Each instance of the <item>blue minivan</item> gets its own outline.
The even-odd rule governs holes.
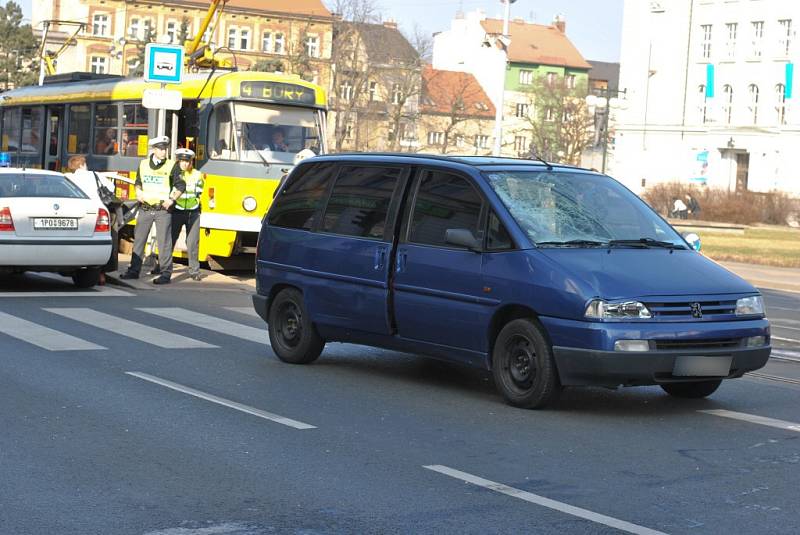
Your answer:
[[[770,353],[770,332],[761,295],[753,286],[691,249],[678,232],[628,189],[610,177],[581,169],[519,159],[386,154],[342,154],[312,158],[299,164],[282,185],[262,225],[257,250],[255,309],[267,323],[272,350],[285,362],[300,364],[314,362],[328,341],[349,342],[410,352],[491,369],[497,388],[512,406],[542,408],[555,400],[563,386],[594,385],[607,386],[659,385],[669,394],[687,399],[709,396],[725,378],[737,378],[766,364]]]

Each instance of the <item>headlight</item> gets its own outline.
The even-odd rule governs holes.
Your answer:
[[[248,196],[243,199],[242,207],[248,212],[251,212],[255,210],[257,206],[257,202],[255,198],[251,196]]]
[[[752,297],[741,298],[737,300],[735,314],[738,315],[761,315],[765,314],[763,300],[761,296],[750,296]]]
[[[629,301],[623,302],[611,303],[597,299],[590,302],[585,311],[585,317],[593,319],[619,319],[632,318],[647,319],[652,317],[651,313],[643,303],[636,301]]]

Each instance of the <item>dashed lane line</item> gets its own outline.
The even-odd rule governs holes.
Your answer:
[[[104,350],[104,347],[73,336],[6,313],[0,312],[0,332],[23,341],[51,351],[71,351]]]
[[[168,319],[173,320],[216,332],[232,336],[261,344],[270,344],[266,329],[260,329],[182,308],[160,307],[158,308],[137,308],[139,310]]]
[[[149,344],[168,349],[192,349],[217,348],[217,346],[160,329],[149,326],[113,315],[102,313],[89,308],[44,308],[46,311],[111,332],[117,335],[141,341]]]
[[[442,465],[428,465],[423,467],[432,471],[509,496],[587,520],[600,524],[606,525],[625,532],[641,535],[666,535],[662,532],[651,529],[564,503],[486,479]]]
[[[772,335],[769,337],[773,340],[783,341],[787,342],[796,343],[800,344],[800,340],[796,339],[786,338]]]
[[[299,430],[315,429],[315,426],[252,407],[197,390],[189,387],[150,375],[145,373],[128,371],[126,374],[185,394],[246,413]]]
[[[711,410],[699,410],[698,412],[747,422],[771,427],[796,432],[800,432],[800,424],[761,416],[738,412],[719,409]]]

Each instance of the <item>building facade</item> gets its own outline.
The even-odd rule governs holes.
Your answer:
[[[671,0],[651,1],[625,0],[620,77],[620,87],[626,91],[626,109],[620,109],[615,144],[616,176],[637,192],[655,183],[670,181],[688,182],[732,190],[781,191],[800,196],[800,177],[792,157],[800,140],[800,114],[793,104],[794,65],[799,57],[795,34],[800,20],[800,3],[780,0]]]
[[[537,106],[536,100],[541,80],[549,85],[563,85],[568,90],[586,87],[590,66],[566,36],[566,22],[558,17],[552,25],[533,24],[520,19],[509,21],[509,43],[506,54],[496,45],[503,36],[503,20],[487,18],[481,10],[458,16],[452,21],[450,29],[434,35],[433,64],[434,69],[468,72],[475,77],[496,107],[503,101],[503,127],[502,154],[510,156],[528,156],[535,141],[532,131],[549,112],[545,106]],[[548,121],[557,119],[551,116]]]
[[[45,20],[78,21],[84,25],[75,40],[57,60],[57,73],[88,72],[130,75],[140,70],[144,46],[149,38],[156,42],[179,44],[183,37],[191,39],[199,28],[210,3],[197,0],[168,0],[164,2],[147,0],[33,0],[32,25],[40,37]],[[241,70],[255,69],[274,70],[300,75],[325,87],[330,84],[330,64],[332,41],[333,17],[320,0],[279,0],[268,2],[257,0],[229,0],[219,18],[206,33],[203,40],[218,51],[219,57],[228,59]],[[51,22],[49,30],[47,49],[53,51],[61,47],[75,26]]]
[[[484,155],[492,154],[491,140],[494,126],[495,108],[488,96],[472,74],[462,72],[438,70],[426,65],[422,74],[423,83],[420,99],[420,113],[418,123],[418,152],[439,154]]]
[[[399,30],[395,22],[371,23],[356,23],[338,20],[335,26],[335,47],[333,61],[333,86],[330,97],[329,130],[331,139],[330,148],[335,151],[414,151],[418,145],[416,124],[419,112],[422,61],[417,51]]]

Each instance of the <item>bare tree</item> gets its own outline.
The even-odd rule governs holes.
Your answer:
[[[472,137],[475,155],[480,152],[479,137],[483,131],[483,122],[492,118],[493,112],[486,102],[487,97],[472,75],[459,72],[434,70],[428,67],[423,76],[422,106],[424,117],[423,126],[429,131],[442,133],[442,142],[435,145],[440,154],[448,154],[454,148],[458,149],[458,139]]]
[[[336,17],[333,25],[332,62],[332,83],[331,100],[335,111],[334,130],[334,151],[341,151],[347,138],[354,130],[356,135],[355,146],[359,146],[360,128],[350,129],[357,121],[358,107],[364,101],[369,89],[369,83],[372,77],[372,68],[365,50],[365,44],[359,27],[364,24],[374,23],[380,20],[376,0],[334,0],[332,10]]]
[[[432,39],[415,26],[412,36],[404,38],[411,44],[414,54],[399,55],[380,70],[378,76],[384,95],[384,99],[387,103],[387,117],[390,136],[390,151],[401,151],[401,141],[408,131],[414,131],[419,111],[419,99],[422,89],[421,71],[424,65],[424,58],[429,56],[432,49]]]
[[[549,79],[541,75],[535,79],[531,88],[526,91],[527,111],[523,119],[525,124],[514,133],[529,134],[532,140],[529,149],[531,153],[548,161],[568,163],[579,166],[582,153],[591,146],[594,140],[594,118],[589,114],[585,98],[587,94],[587,86],[585,82],[570,88],[566,78]]]

